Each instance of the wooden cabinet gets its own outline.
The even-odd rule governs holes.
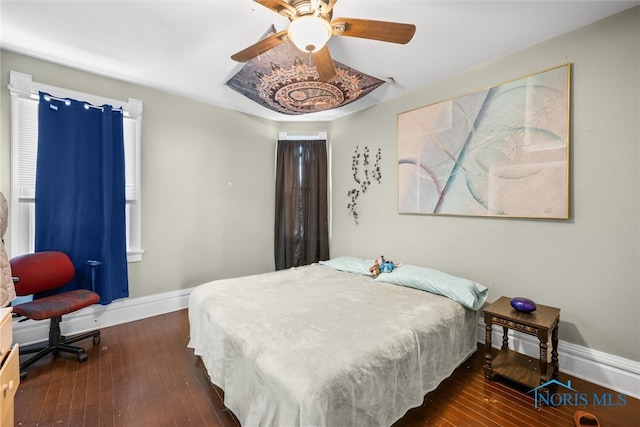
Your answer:
[[[11,349],[12,338],[12,323],[11,308],[0,308],[0,427],[9,427],[14,425],[14,398],[20,382],[19,358],[18,345],[16,344]]]
[[[558,376],[558,327],[560,315],[560,309],[546,306],[538,305],[536,311],[529,313],[520,312],[510,306],[510,298],[502,297],[484,309],[485,326],[486,330],[485,375],[486,379],[491,380],[494,375],[499,375],[517,382],[528,387],[535,388],[542,385]],[[510,329],[537,337],[539,341],[539,359],[535,359],[509,349],[508,340],[508,329]],[[503,338],[500,352],[494,358],[491,351],[492,343],[492,327],[495,324],[503,327]],[[549,338],[551,338],[551,359],[549,364],[548,351]],[[544,387],[539,392],[548,393],[548,389]]]

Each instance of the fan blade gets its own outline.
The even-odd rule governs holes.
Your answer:
[[[331,0],[327,2],[327,6],[326,9],[321,10],[325,13],[329,13],[333,8],[334,7],[337,0]]]
[[[255,2],[260,4],[274,11],[279,14],[287,16],[296,16],[297,10],[292,6],[288,3],[283,0],[254,0]]]
[[[408,43],[412,38],[416,30],[416,25],[391,22],[368,20],[349,18],[337,18],[332,21],[331,25],[334,35],[355,37],[404,44]]]
[[[287,40],[287,30],[284,30],[263,39],[243,50],[238,52],[231,56],[231,59],[240,62],[246,62],[271,49],[281,44]]]
[[[337,76],[337,74],[332,57],[326,44],[323,48],[316,52],[311,54],[312,58],[314,62],[319,75],[320,81],[326,83],[332,82]]]

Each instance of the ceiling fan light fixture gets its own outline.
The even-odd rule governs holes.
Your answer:
[[[288,30],[289,37],[297,48],[304,52],[313,53],[323,48],[331,36],[332,32],[330,24],[324,19],[320,17],[310,15],[308,16],[301,16],[290,23]]]

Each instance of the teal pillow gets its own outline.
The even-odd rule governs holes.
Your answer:
[[[488,288],[473,281],[428,268],[409,265],[404,265],[394,269],[391,273],[381,273],[375,280],[413,288],[429,292],[447,297],[473,310],[477,310],[483,305],[486,300],[488,292]]]
[[[371,275],[369,268],[375,264],[375,261],[371,259],[364,259],[353,257],[344,256],[324,261],[319,261],[319,264],[331,267],[338,270],[364,275]]]

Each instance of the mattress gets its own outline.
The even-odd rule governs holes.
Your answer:
[[[370,277],[341,271],[319,264],[257,275],[215,281],[195,287],[189,299],[190,340],[188,345],[202,360],[211,381],[224,390],[224,402],[244,426],[388,426],[403,416],[408,409],[421,405],[425,394],[432,390],[477,349],[477,313],[445,297],[402,286],[372,281]]]

